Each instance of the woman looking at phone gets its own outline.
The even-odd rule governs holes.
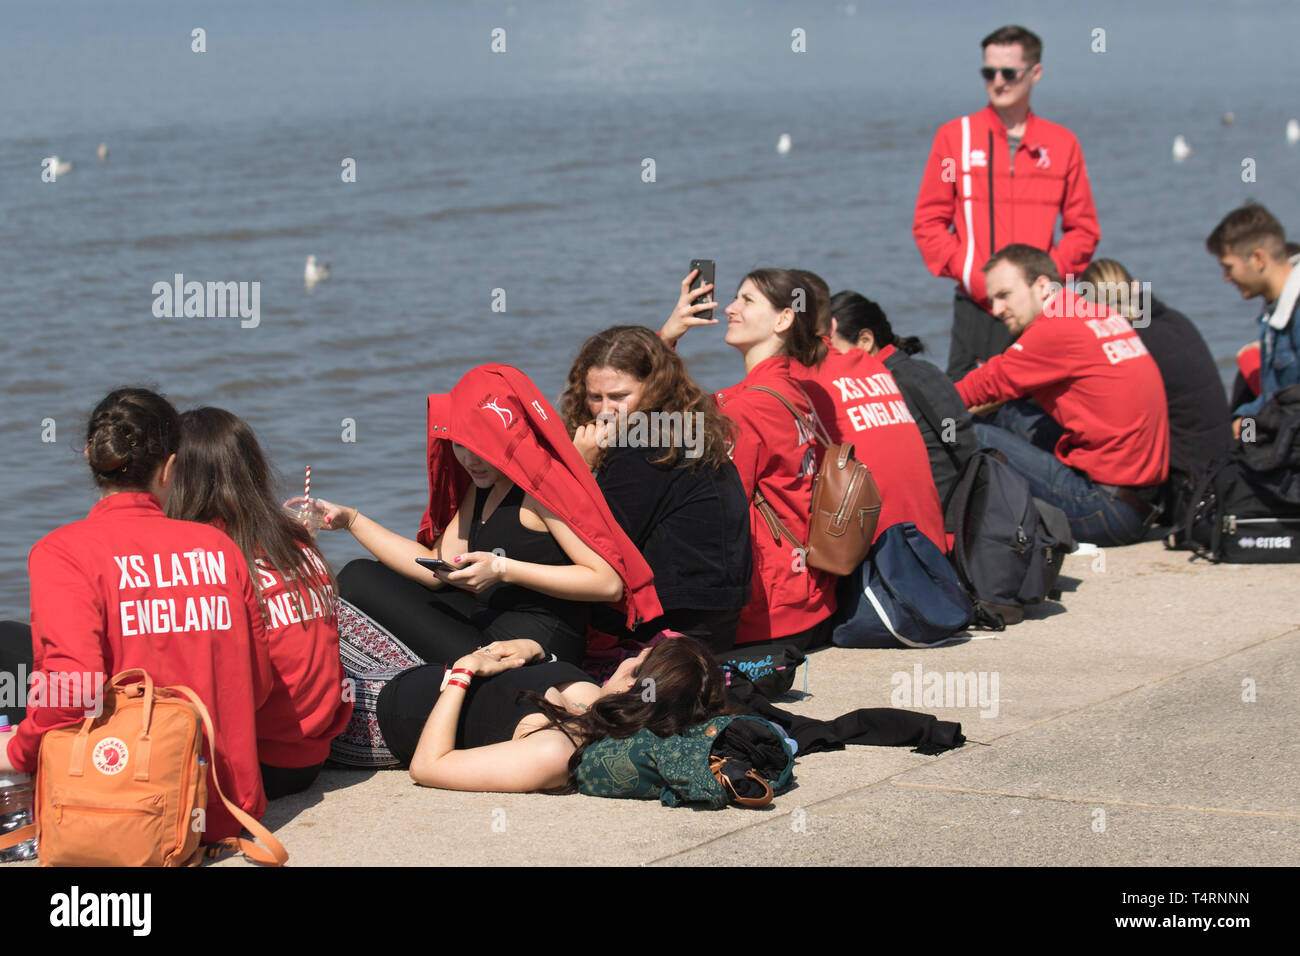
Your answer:
[[[285,514],[275,499],[271,471],[252,430],[242,419],[223,409],[204,407],[182,413],[180,443],[167,510],[168,517],[214,525],[235,541],[251,569],[266,630],[275,678],[271,694],[257,711],[258,752],[268,800],[305,790],[315,780],[329,752],[330,741],[346,727],[352,710],[350,695],[344,695],[335,587],[332,573],[305,527]]]
[[[608,510],[600,491],[566,433],[560,416],[524,374],[507,366],[489,365],[470,370],[450,393],[429,396],[428,468],[430,487],[429,506],[416,539],[404,538],[352,509],[315,498],[326,528],[347,528],[378,560],[351,561],[339,575],[341,594],[425,660],[453,660],[491,641],[528,637],[561,660],[582,663],[591,604],[622,600],[629,627],[661,614],[649,567]],[[417,557],[445,562],[436,572],[416,563]]]
[[[647,327],[620,325],[595,334],[583,344],[573,364],[561,402],[565,423],[617,520],[650,564],[664,614],[629,633],[613,615],[597,609],[592,625],[615,636],[647,641],[664,628],[695,637],[715,652],[732,648],[741,610],[749,599],[752,568],[747,495],[728,453],[735,426],[689,376],[680,358]]]
[[[750,528],[754,565],[750,599],[741,614],[735,645],[777,640],[804,650],[826,644],[830,637],[830,618],[836,607],[834,575],[807,566],[797,545],[783,538],[776,540],[752,500],[758,490],[790,532],[806,543],[813,481],[822,455],[821,445],[777,398],[757,387],[776,390],[807,419],[813,410],[791,371],[795,365],[817,365],[827,349],[816,333],[814,315],[802,306],[808,294],[805,280],[795,270],[755,269],[744,278],[727,310],[726,342],[740,353],[746,374],[743,380],[715,395],[722,412],[735,422],[738,430],[732,457],[750,502]],[[660,333],[664,342],[672,347],[692,326],[716,324],[719,320],[699,318],[696,313],[716,304],[692,300],[711,291],[711,284],[691,290],[692,273],[683,280],[679,302]]]

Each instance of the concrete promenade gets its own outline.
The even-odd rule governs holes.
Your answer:
[[[987,692],[996,674],[998,700],[940,707],[914,701],[911,708],[961,722],[970,743],[936,758],[897,748],[858,747],[798,759],[796,786],[763,811],[668,809],[656,803],[572,796],[464,794],[416,788],[404,772],[325,772],[309,792],[272,803],[265,820],[291,852],[290,866],[497,865],[1171,865],[1300,865],[1300,570],[1293,566],[1213,566],[1149,543],[1065,559],[1062,600],[1031,609],[1032,619],[1000,633],[933,650],[824,650],[811,656],[807,698],[780,702],[786,708],[825,719],[859,707],[889,706],[898,686],[912,687],[915,671],[984,673]],[[251,865],[237,857],[214,865]]]

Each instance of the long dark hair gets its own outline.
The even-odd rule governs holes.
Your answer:
[[[579,743],[569,762],[570,777],[565,784],[551,792],[568,793],[577,791],[574,774],[588,745],[607,737],[624,739],[645,728],[662,737],[678,734],[713,717],[733,711],[726,696],[722,669],[707,648],[693,638],[682,636],[667,639],[654,646],[634,673],[637,682],[627,691],[600,698],[584,713],[576,715],[534,693],[520,695],[534,702],[549,719],[547,726],[538,729],[559,728]]]
[[[180,415],[181,439],[167,511],[169,517],[205,523],[223,522],[225,531],[242,552],[253,574],[264,616],[266,612],[260,577],[255,571],[259,560],[275,568],[295,601],[302,600],[298,589],[292,586],[295,581],[314,591],[327,616],[334,612],[335,578],[307,530],[283,512],[275,497],[273,476],[251,428],[241,418],[221,408],[201,407]],[[300,614],[306,627],[308,614]]]
[[[846,290],[835,294],[831,299],[830,312],[836,321],[837,334],[856,347],[861,332],[870,330],[878,348],[891,344],[899,351],[909,355],[916,354],[924,350],[924,345],[918,337],[901,337],[896,335],[884,312],[878,304],[856,292]]]
[[[592,368],[611,368],[636,378],[644,387],[637,411],[679,413],[683,416],[698,415],[703,423],[703,452],[698,458],[685,457],[684,450],[664,436],[653,436],[653,445],[663,448],[663,454],[653,461],[657,464],[690,467],[703,464],[716,469],[728,462],[728,448],[735,435],[735,423],[720,413],[711,395],[705,393],[691,378],[679,356],[665,345],[656,333],[644,326],[615,326],[596,333],[584,342],[571,368],[560,405],[566,427],[571,435],[580,427],[595,420],[588,407],[587,374]]]
[[[816,367],[826,356],[826,347],[817,332],[818,310],[819,304],[817,286],[809,277],[817,278],[823,288],[826,284],[814,275],[803,270],[764,268],[749,272],[744,278],[751,281],[777,312],[790,308],[794,313],[794,321],[783,337],[783,353],[806,367]]]
[[[177,450],[180,438],[180,420],[175,409],[165,398],[146,388],[131,386],[115,389],[100,401],[90,415],[86,435],[86,457],[96,485],[102,488],[147,489],[156,470]]]

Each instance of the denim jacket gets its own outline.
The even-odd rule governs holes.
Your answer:
[[[1281,388],[1300,382],[1300,323],[1296,317],[1296,299],[1288,294],[1296,284],[1300,284],[1300,256],[1292,258],[1293,270],[1277,303],[1263,313],[1258,319],[1261,329],[1261,393],[1254,400],[1244,403],[1233,412],[1234,417],[1254,416],[1273,394]],[[1279,307],[1287,309],[1287,314],[1272,315]]]

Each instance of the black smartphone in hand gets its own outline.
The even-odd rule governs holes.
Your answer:
[[[690,286],[691,290],[697,289],[707,284],[713,284],[715,280],[715,260],[692,259],[688,272],[699,270],[699,274]],[[695,313],[696,317],[706,319],[713,319],[713,308],[709,310]],[[702,296],[692,296],[692,303]],[[712,296],[712,291],[707,295]]]
[[[441,571],[451,572],[457,570],[457,567],[439,558],[415,558],[416,562],[422,566],[434,572]]]

